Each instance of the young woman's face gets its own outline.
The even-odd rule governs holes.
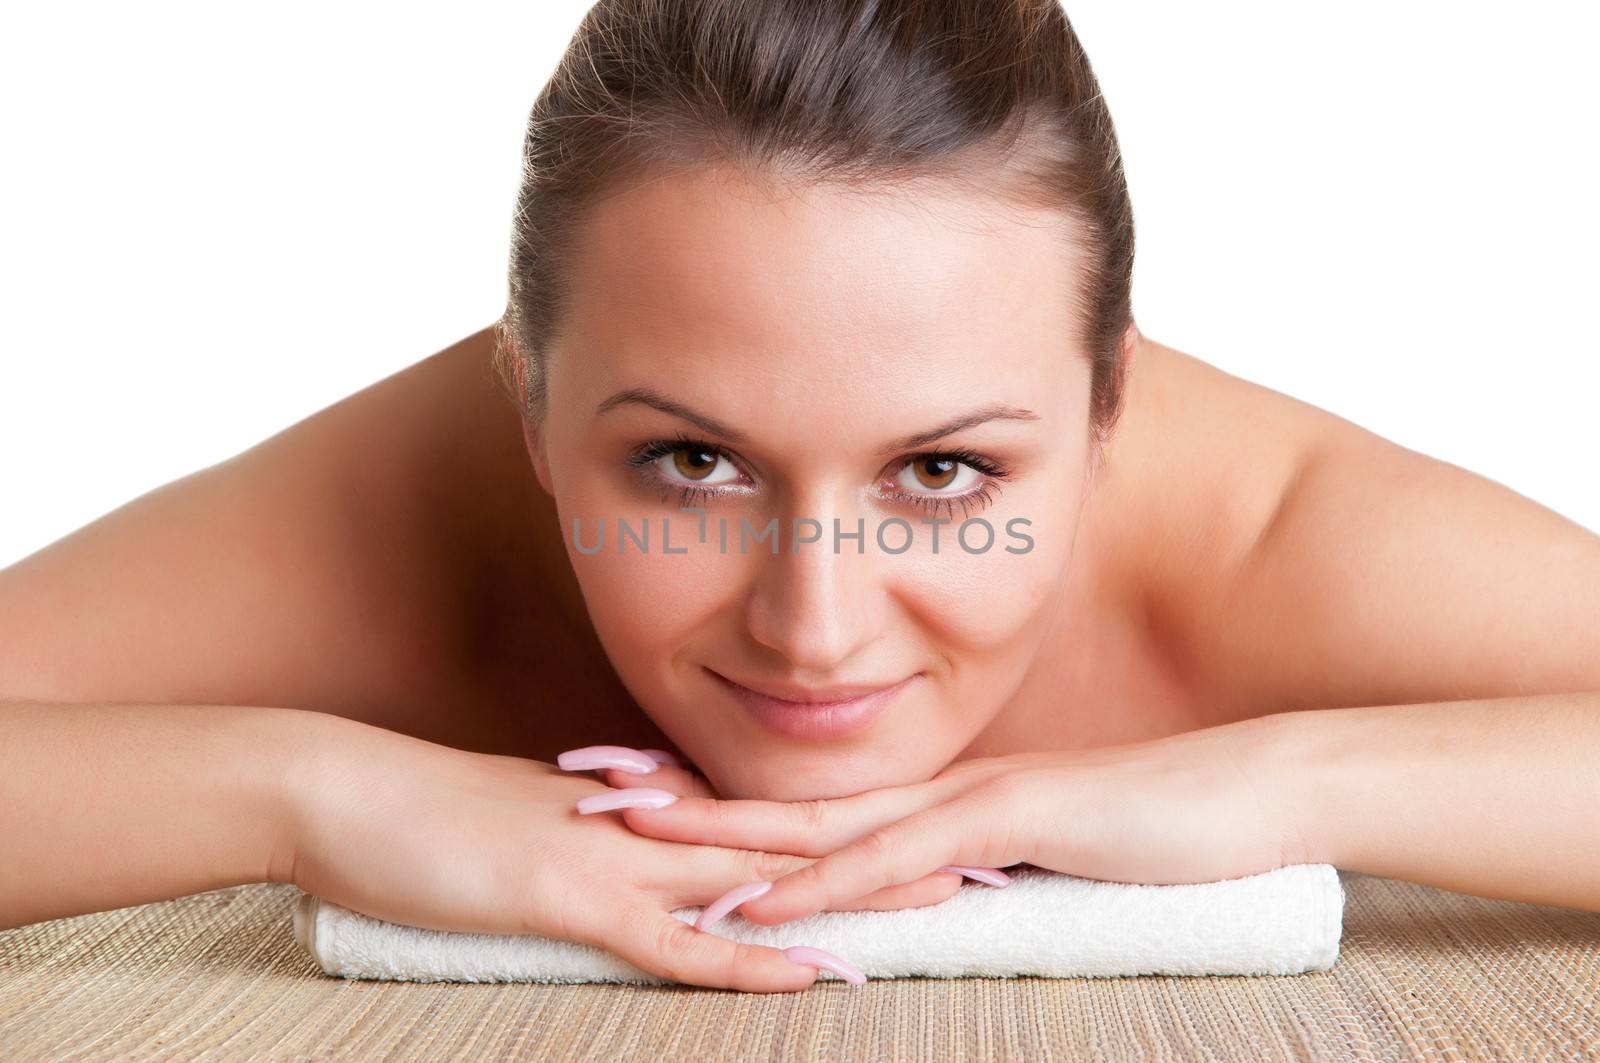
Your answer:
[[[1056,214],[1024,214],[953,192],[894,197],[809,188],[779,197],[711,168],[645,183],[601,202],[574,249],[566,316],[548,363],[548,415],[530,446],[541,483],[554,497],[572,563],[602,645],[636,702],[725,797],[794,801],[925,780],[950,763],[996,718],[1036,658],[1061,593],[1090,467],[1089,368],[1074,325],[1070,243]],[[739,688],[811,702],[841,697],[839,689],[895,686],[868,721],[848,723],[856,707],[793,708]]]

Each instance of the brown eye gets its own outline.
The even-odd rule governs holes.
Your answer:
[[[961,463],[950,459],[930,456],[914,461],[913,466],[917,480],[922,486],[932,489],[941,489],[948,486],[954,480]]]
[[[913,458],[901,467],[895,478],[896,486],[912,494],[946,497],[960,496],[971,490],[983,478],[973,464],[953,456],[937,454],[925,454]]]
[[[716,468],[719,457],[715,452],[699,447],[684,447],[674,452],[674,465],[681,474],[690,479],[703,480]]]

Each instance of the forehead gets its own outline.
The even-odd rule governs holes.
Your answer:
[[[1076,303],[1070,224],[1055,212],[1023,208],[949,185],[864,191],[823,184],[774,186],[749,183],[732,170],[709,166],[650,178],[600,200],[577,232],[568,262],[566,314],[554,361],[570,348],[583,375],[598,386],[638,384],[637,373],[703,391],[709,369],[752,386],[833,386],[847,380],[904,390],[911,378],[970,380],[975,366],[1002,391],[1039,386],[1041,373],[1061,376],[1077,347],[1073,309]]]

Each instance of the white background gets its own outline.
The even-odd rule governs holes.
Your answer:
[[[525,116],[587,4],[530,0],[515,4],[15,4],[0,36],[0,564],[8,564],[151,488],[224,458],[489,323],[501,310],[510,218]],[[1597,277],[1596,41],[1600,8],[1564,0],[1496,4],[1377,0],[1331,4],[1067,1],[1100,78],[1124,147],[1139,233],[1134,307],[1147,335],[1324,408],[1409,446],[1491,477],[1593,529],[1600,529],[1600,388],[1593,314]]]

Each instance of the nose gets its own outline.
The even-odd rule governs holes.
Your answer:
[[[795,670],[814,673],[819,681],[834,674],[860,649],[881,635],[886,608],[886,591],[881,585],[881,559],[875,556],[874,523],[869,516],[839,514],[839,551],[834,551],[834,516],[813,516],[822,526],[820,539],[796,544],[794,518],[788,518],[777,555],[766,549],[756,552],[758,570],[747,601],[747,626],[752,638],[782,655]],[[798,531],[815,535],[815,526],[802,524]],[[856,530],[864,532],[860,539],[851,537]]]

